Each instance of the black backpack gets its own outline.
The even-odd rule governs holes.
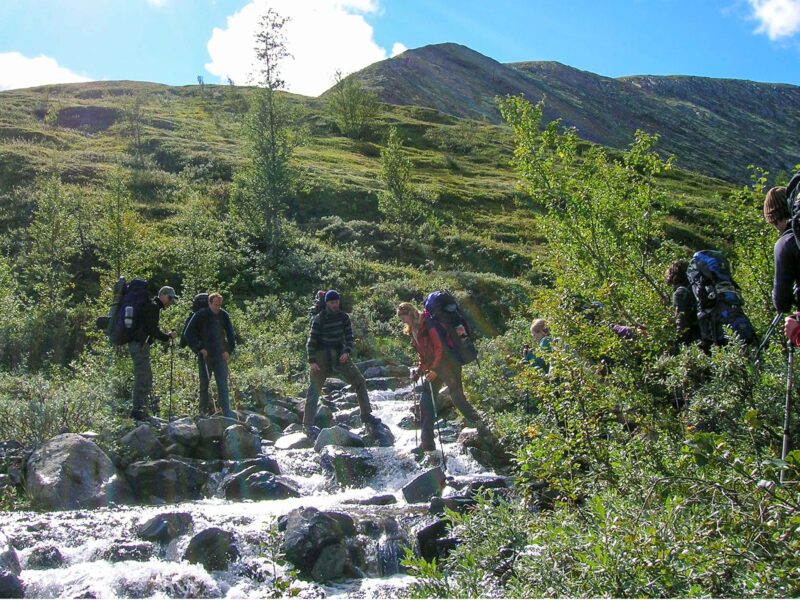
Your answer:
[[[744,301],[738,286],[733,279],[728,261],[721,252],[710,250],[703,250],[695,253],[689,263],[687,270],[687,275],[698,306],[701,311],[709,310],[721,302],[732,306],[743,305]]]
[[[791,217],[791,226],[795,242],[800,249],[800,173],[793,175],[786,189],[787,195],[787,202]]]
[[[205,292],[199,293],[194,296],[190,312],[187,317],[182,327],[179,345],[180,348],[188,347],[188,341],[186,337],[187,330],[189,323],[194,315],[201,310],[209,307],[209,294]]]
[[[454,296],[448,291],[435,291],[428,295],[424,302],[424,309],[428,313],[430,322],[445,341],[452,354],[460,364],[465,365],[476,361],[478,357],[478,352],[471,337],[471,329],[468,321],[459,306]],[[459,334],[459,327],[463,327],[463,334]]]
[[[316,294],[314,300],[312,304],[309,308],[309,313],[312,318],[324,310],[326,305],[325,300],[326,290],[319,290]]]
[[[148,283],[145,279],[136,278],[125,284],[125,279],[121,278],[117,285],[121,285],[121,298],[115,309],[112,303],[112,311],[116,311],[108,326],[112,327],[110,338],[113,345],[124,345],[134,340],[136,334],[141,326],[141,311],[150,299],[148,288]]]

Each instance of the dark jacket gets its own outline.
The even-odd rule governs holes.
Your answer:
[[[316,363],[315,355],[318,349],[328,348],[336,350],[340,355],[344,353],[350,354],[355,342],[349,315],[341,310],[335,313],[324,309],[313,319],[306,346],[309,363]]]
[[[789,313],[792,309],[794,284],[800,285],[800,249],[796,243],[790,227],[788,227],[776,242],[774,249],[774,260],[775,270],[773,290],[773,303],[775,308],[778,312]]]
[[[691,344],[700,339],[700,332],[697,317],[697,303],[693,291],[687,286],[680,286],[675,288],[672,299],[673,305],[675,312],[675,323],[679,343],[686,344]]]
[[[170,339],[167,333],[161,331],[159,327],[160,313],[165,307],[158,297],[157,295],[142,307],[139,317],[139,326],[133,338],[136,341],[141,343],[145,342],[152,343],[153,339],[165,342]]]
[[[205,308],[196,312],[192,317],[186,327],[186,340],[189,347],[196,353],[204,349],[212,356],[220,355],[224,352],[233,353],[236,345],[235,332],[229,314],[222,308],[217,315],[209,308]]]

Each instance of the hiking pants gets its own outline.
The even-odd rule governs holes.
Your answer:
[[[421,447],[425,450],[435,450],[434,429],[435,419],[434,402],[443,385],[447,385],[454,404],[462,414],[468,426],[477,427],[483,430],[485,426],[480,415],[468,401],[465,396],[462,383],[462,369],[460,364],[441,364],[439,368],[435,370],[438,376],[431,384],[426,381],[422,383],[422,389],[420,401]]]
[[[306,398],[303,422],[304,427],[313,425],[317,410],[318,402],[325,381],[333,371],[342,376],[345,381],[354,387],[357,396],[362,421],[371,413],[371,409],[365,379],[359,370],[348,357],[347,363],[341,364],[339,360],[339,352],[333,348],[322,348],[315,353],[315,358],[320,369],[317,373],[310,371],[310,384]]]
[[[234,414],[231,409],[230,404],[228,384],[228,366],[220,353],[214,353],[205,358],[200,354],[197,355],[199,374],[200,394],[200,413],[204,415],[212,414],[209,399],[210,374],[213,373],[216,381],[219,404],[224,416],[234,418]]]
[[[133,387],[133,413],[143,413],[145,410],[145,405],[148,398],[152,394],[153,378],[150,360],[150,345],[144,342],[132,341],[128,345],[133,364],[133,374],[134,378]]]

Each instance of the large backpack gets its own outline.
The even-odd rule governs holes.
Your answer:
[[[112,300],[109,309],[108,315],[97,318],[96,323],[97,328],[105,333],[110,343],[113,344],[113,335],[117,317],[118,311],[127,287],[126,281],[124,277],[120,277],[114,286],[112,293]]]
[[[147,280],[135,278],[122,287],[122,295],[113,319],[110,320],[110,324],[113,328],[111,332],[111,340],[114,345],[123,345],[132,342],[141,326],[141,311],[150,299]]]
[[[209,307],[209,294],[205,292],[197,294],[194,296],[190,312],[185,321],[181,330],[181,334],[179,344],[180,348],[188,347],[188,341],[186,336],[189,323],[194,315],[201,310]]]
[[[787,195],[787,202],[791,217],[791,226],[795,242],[800,249],[800,173],[793,175],[786,189]]]
[[[737,285],[732,278],[729,264],[727,259],[721,252],[710,250],[703,250],[695,253],[689,263],[687,270],[687,275],[700,311],[711,309],[721,301],[731,305],[743,305],[744,301]]]
[[[452,355],[460,364],[465,365],[477,360],[478,352],[471,337],[471,329],[468,321],[459,306],[454,296],[449,291],[435,291],[428,295],[424,302],[424,309],[428,316],[430,324],[434,326],[446,343]],[[459,335],[458,327],[463,327],[464,334]]]

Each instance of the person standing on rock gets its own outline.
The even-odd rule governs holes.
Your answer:
[[[159,327],[160,314],[162,310],[172,305],[176,298],[175,288],[168,286],[163,286],[157,295],[143,305],[138,320],[139,325],[131,340],[128,344],[129,352],[132,358],[134,379],[133,386],[133,408],[130,417],[136,421],[141,421],[147,419],[146,402],[152,395],[153,377],[150,356],[150,349],[154,340],[166,342],[176,339],[176,331],[162,332]]]
[[[485,424],[481,416],[466,398],[463,390],[461,365],[441,339],[436,327],[429,323],[430,317],[425,313],[421,313],[412,303],[404,302],[397,307],[397,316],[403,323],[403,332],[410,337],[413,346],[418,353],[419,361],[413,377],[416,380],[424,376],[426,383],[422,387],[420,402],[421,444],[417,450],[425,452],[435,450],[434,433],[435,407],[434,403],[442,386],[447,384],[453,403],[462,414],[468,426],[476,427],[485,443],[498,447],[499,442]]]
[[[310,385],[306,398],[303,421],[304,431],[313,437],[318,431],[314,424],[319,399],[325,380],[336,370],[356,391],[362,422],[369,427],[376,425],[381,421],[372,414],[365,378],[350,358],[355,341],[350,316],[340,309],[340,294],[335,290],[328,290],[324,296],[325,306],[312,320],[306,346],[310,373]]]
[[[200,386],[200,415],[207,415],[211,413],[208,392],[210,381],[210,374],[213,373],[216,381],[219,403],[225,417],[236,418],[231,408],[228,385],[228,364],[236,346],[236,335],[229,314],[222,309],[223,297],[219,292],[209,293],[209,307],[198,311],[192,317],[186,327],[186,339],[189,346],[197,355]]]

